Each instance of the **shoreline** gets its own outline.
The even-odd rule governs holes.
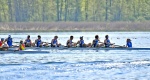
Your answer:
[[[131,31],[124,30],[120,31],[122,30],[118,31],[97,31],[99,30],[95,31],[97,30],[93,31],[84,31],[74,30],[70,30],[56,31],[53,30],[49,31],[51,30],[43,31],[37,31],[33,30],[35,31],[28,30],[30,31],[26,31],[20,30],[21,31],[15,30],[17,31],[0,31],[0,33],[22,33],[20,32],[24,33],[33,32],[34,33],[39,32],[43,33],[41,32],[150,32],[149,30],[147,31],[143,31],[139,30]]]
[[[145,21],[147,22],[0,22],[0,33],[3,32],[149,32],[150,30],[150,21]]]

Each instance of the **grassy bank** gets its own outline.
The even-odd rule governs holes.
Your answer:
[[[16,22],[18,23],[14,22],[10,22],[6,23],[2,22],[0,24],[0,32],[38,32],[36,31],[43,32],[43,31],[50,32],[76,32],[91,31],[91,32],[96,31],[110,32],[115,31],[150,31],[150,21],[145,21],[147,22]]]

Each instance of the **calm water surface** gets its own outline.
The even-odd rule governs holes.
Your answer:
[[[89,50],[72,50],[74,51],[66,50],[50,50],[50,53],[46,54],[34,54],[28,54],[10,54],[12,53],[6,54],[0,54],[0,80],[29,80],[27,79],[36,80],[150,80],[150,51],[141,50],[141,51],[136,50],[132,51],[125,51],[127,50],[121,51],[117,50],[111,51],[112,50],[108,51],[103,50],[99,51]],[[31,39],[34,40],[37,38],[37,35],[41,35],[43,41],[48,42],[54,37],[52,36],[58,35],[59,37],[59,42],[65,45],[66,41],[68,40],[70,35],[74,35],[74,39],[75,43],[79,38],[80,36],[84,36],[84,39],[86,43],[91,42],[96,34],[100,35],[100,40],[103,41],[106,34],[110,35],[110,40],[118,45],[125,45],[126,41],[127,38],[131,38],[133,45],[133,47],[146,47],[150,48],[150,40],[149,42],[150,36],[150,32],[49,32],[51,33],[0,33],[0,37],[7,38],[8,34],[12,34],[12,35],[14,42],[19,42],[19,40],[23,39],[23,41],[26,37],[26,36],[30,34],[31,35]]]

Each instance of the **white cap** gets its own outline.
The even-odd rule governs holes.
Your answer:
[[[8,37],[11,37],[11,35],[8,35]]]

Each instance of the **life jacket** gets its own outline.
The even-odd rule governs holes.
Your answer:
[[[111,40],[107,39],[105,45],[105,47],[110,47],[110,41]]]
[[[38,39],[37,44],[36,42],[38,48],[39,46],[40,48],[40,45],[42,41]]]
[[[95,39],[97,40],[94,40],[94,46],[95,48],[98,44],[99,40]]]
[[[85,40],[80,40],[80,44],[79,42],[80,47],[83,47],[84,41]]]
[[[24,44],[20,44],[19,50],[25,50],[25,45]]]
[[[7,43],[10,48],[12,45],[12,38],[9,37],[7,40]]]
[[[132,42],[127,42],[126,46],[127,44],[127,47],[131,48],[132,46]]]

